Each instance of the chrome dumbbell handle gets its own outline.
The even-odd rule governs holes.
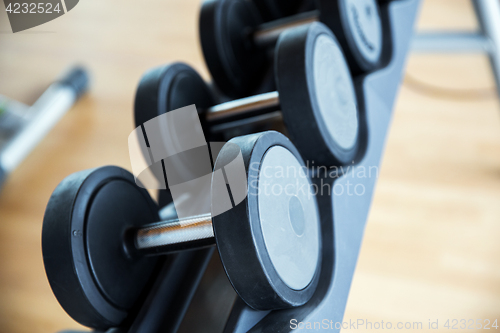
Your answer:
[[[311,23],[319,21],[319,10],[312,10],[314,11],[305,12],[281,19],[273,21],[263,24],[256,28],[253,34],[253,42],[259,47],[263,48],[275,45],[281,33],[288,29]]]
[[[272,92],[264,93],[219,104],[211,107],[206,110],[206,120],[210,122],[220,122],[240,116],[250,117],[262,114],[263,112],[267,113],[279,110],[280,108],[280,103],[279,94],[276,90]]]
[[[152,224],[146,226],[134,231],[133,238],[133,250],[144,255],[159,255],[166,254],[178,251],[205,247],[215,245],[214,233],[212,225],[212,219],[211,214],[206,214],[183,219],[173,219]]]

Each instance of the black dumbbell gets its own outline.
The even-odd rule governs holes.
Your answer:
[[[333,32],[341,45],[353,73],[357,74],[374,70],[380,65],[382,50],[382,28],[379,10],[376,0],[317,0],[318,10],[302,13],[279,20],[262,24],[254,5],[250,1],[240,0],[214,0],[203,3],[200,15],[200,39],[205,60],[215,82],[222,92],[232,97],[248,96],[263,82],[269,67],[269,58],[267,54],[271,52],[280,34],[285,30],[292,27],[319,20],[327,25]]]
[[[275,61],[275,73],[278,91],[272,92],[214,105],[209,88],[197,73],[187,65],[179,63],[155,69],[144,75],[138,87],[135,104],[135,121],[138,126],[166,112],[189,105],[196,104],[204,131],[209,140],[215,132],[226,130],[231,126],[241,126],[278,114],[282,115],[288,136],[306,160],[323,166],[344,165],[352,162],[358,152],[360,125],[355,89],[340,47],[331,31],[320,22],[287,30],[282,34],[277,46]]]
[[[130,173],[118,167],[105,167],[79,172],[68,177],[56,188],[49,201],[43,221],[42,246],[45,269],[52,289],[60,304],[71,317],[83,325],[99,329],[119,326],[137,304],[152,277],[157,261],[156,256],[183,250],[216,244],[227,275],[237,293],[252,308],[262,310],[279,309],[303,305],[311,298],[318,284],[321,262],[321,228],[317,204],[304,163],[296,149],[286,137],[276,132],[269,131],[233,139],[221,149],[214,167],[211,200],[213,217],[209,214],[186,219],[159,222],[158,208],[145,189],[139,188]],[[220,174],[230,175],[242,171],[241,178],[228,176],[228,184]],[[277,176],[276,167],[286,171]]]

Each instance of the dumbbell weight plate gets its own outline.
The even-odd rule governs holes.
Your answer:
[[[158,209],[146,190],[137,187],[131,174],[117,167],[106,167],[80,172],[72,175],[64,180],[55,190],[46,209],[42,233],[42,249],[45,268],[50,285],[60,304],[72,318],[83,325],[98,329],[118,326],[126,317],[149,282],[157,263],[157,258],[143,258],[136,260],[126,257],[123,246],[125,233],[131,228],[158,221]]]
[[[176,63],[168,66],[164,66],[152,69],[143,75],[137,89],[134,108],[134,117],[136,126],[140,126],[150,120],[167,112],[183,107],[194,104],[201,110],[213,105],[215,102],[211,91],[200,76],[188,66],[182,63]],[[158,200],[160,208],[172,202],[171,192],[160,190]],[[213,137],[210,138],[206,137],[207,142],[218,139]],[[200,117],[202,127],[204,127],[203,117]],[[204,130],[205,135],[208,135],[209,131]],[[183,165],[189,165],[188,162]]]
[[[188,66],[182,63],[175,63],[169,66],[163,66],[149,70],[142,78],[137,89],[134,108],[135,125],[140,126],[150,120],[167,112],[183,107],[194,104],[201,110],[209,107],[215,104],[212,93],[202,78]],[[206,138],[208,142],[210,138]]]
[[[355,90],[348,66],[343,56],[341,48],[333,34],[324,24],[317,23],[288,30],[281,34],[276,48],[275,63],[275,73],[284,120],[290,137],[306,161],[313,161],[318,165],[324,165],[328,166],[349,164],[357,155],[359,144],[359,115]]]
[[[376,0],[341,0],[337,1],[325,0],[319,0],[320,16],[321,21],[331,28],[333,32],[337,37],[345,53],[346,59],[353,70],[354,74],[372,70],[378,67],[380,63],[383,44],[382,28],[380,12]]]
[[[307,170],[297,150],[285,136],[272,131],[235,138],[229,141],[240,146],[247,173],[248,185],[248,195],[244,201],[232,209],[212,218],[219,253],[230,282],[243,300],[252,307],[259,310],[276,309],[302,305],[310,299],[318,284],[321,261],[321,243],[319,215],[315,195],[311,191],[311,183],[306,174]],[[221,196],[215,194],[227,191],[225,183],[212,181],[212,206],[216,207]],[[233,159],[233,153],[223,148],[216,161],[215,170],[222,168]]]
[[[223,92],[231,97],[240,97],[246,95],[258,86],[267,69],[264,53],[254,47],[247,28],[258,26],[261,20],[252,3],[244,1],[220,0],[204,1],[200,12],[199,25],[200,40],[206,62],[215,83]]]
[[[305,7],[308,5],[304,3],[311,1],[297,0],[253,0],[252,2],[256,5],[262,17],[265,21],[270,21],[276,19],[282,18],[288,16],[298,13],[303,6]]]

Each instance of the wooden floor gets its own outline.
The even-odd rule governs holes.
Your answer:
[[[487,58],[480,55],[412,55],[409,60],[406,81],[400,92],[361,253],[344,320],[364,319],[373,322],[422,322],[426,332],[429,321],[439,320],[439,331],[449,331],[443,327],[446,319],[500,319],[500,110],[498,100],[492,92],[494,85]],[[132,129],[132,106],[135,88],[142,73],[150,67],[177,60],[191,64],[208,78],[197,40],[198,0],[154,0],[148,1],[84,0],[68,14],[54,21],[22,33],[11,34],[3,7],[0,16],[0,93],[30,104],[65,66],[78,62],[87,64],[93,75],[91,92],[71,110],[8,180],[0,195],[0,332],[18,333],[49,332],[80,327],[64,313],[52,294],[44,273],[40,247],[40,232],[44,208],[53,189],[68,174],[82,169],[111,164],[129,168],[127,137]],[[469,2],[465,0],[426,0],[422,7],[419,29],[474,29],[476,25]]]

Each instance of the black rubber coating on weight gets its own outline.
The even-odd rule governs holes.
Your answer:
[[[215,83],[223,93],[231,97],[240,97],[249,95],[259,85],[266,73],[268,64],[265,60],[265,53],[254,47],[250,34],[262,21],[252,3],[245,1],[221,0],[210,0],[203,3],[200,14],[199,23],[200,40],[205,60]]]
[[[258,187],[249,185],[247,197],[240,204],[225,212],[212,218],[215,238],[220,257],[227,275],[236,292],[251,307],[258,310],[265,310],[286,308],[303,305],[311,298],[318,284],[321,265],[321,242],[316,271],[310,283],[303,290],[295,290],[286,285],[276,271],[267,252],[259,219],[258,202]],[[304,165],[304,163],[297,150],[287,138],[278,132],[270,131],[236,138],[229,141],[239,146],[242,153],[248,180],[258,179],[260,170],[253,163],[259,165],[268,149],[274,146],[281,146],[287,149]],[[231,161],[235,154],[228,153],[225,157],[224,148],[216,161],[215,170],[225,165]],[[220,189],[213,187],[226,185],[213,182],[212,193],[220,193]]]
[[[355,95],[349,103],[354,103],[357,131],[354,143],[350,148],[346,149],[341,147],[334,138],[334,134],[330,132],[321,111],[316,91],[320,88],[326,91],[323,87],[316,87],[314,75],[314,56],[316,41],[320,36],[325,36],[339,47],[337,42],[331,31],[323,23],[314,23],[289,30],[282,33],[278,41],[275,57],[275,73],[284,120],[291,140],[295,144],[305,160],[314,162],[318,165],[330,166],[350,163],[356,155],[359,144],[359,113],[357,109]],[[347,72],[347,80],[345,84],[350,85],[354,91],[352,80],[348,72],[347,65],[343,60],[331,65],[338,66],[335,70]],[[340,87],[332,86],[332,91]]]
[[[299,12],[302,7],[306,7],[308,5],[304,2],[312,2],[307,0],[253,0],[252,2],[254,3],[265,22],[281,18],[295,14]]]
[[[183,107],[194,104],[197,106],[199,112],[215,104],[214,98],[209,88],[199,74],[189,66],[183,63],[172,63],[172,64],[151,69],[143,75],[136,92],[134,111],[135,125],[139,126],[152,119],[167,112]],[[204,126],[203,119],[201,116],[202,126]],[[206,136],[209,131],[205,131]]]
[[[379,7],[376,0],[367,0],[367,4],[371,12],[369,16],[373,27],[369,32],[364,30],[363,20],[367,19],[366,14],[360,12],[360,8],[361,3],[356,3],[357,0],[318,0],[318,6],[320,10],[320,20],[331,29],[337,38],[344,52],[350,67],[354,75],[375,70],[380,66],[382,53],[383,40],[381,16]],[[368,37],[367,33],[374,33],[376,37],[373,41]]]
[[[83,325],[98,329],[105,329],[117,326],[122,323],[148,283],[157,262],[157,258],[143,258],[135,260],[128,257],[124,249],[125,233],[131,228],[158,221],[158,208],[146,191],[136,186],[132,174],[117,167],[103,167],[73,174],[62,181],[51,196],[44,217],[42,235],[42,250],[46,273],[53,292],[61,305],[72,318]]]
[[[152,119],[167,112],[183,107],[194,104],[197,106],[199,114],[203,110],[214,104],[214,98],[209,88],[199,74],[189,66],[183,63],[172,63],[172,64],[151,69],[143,75],[137,89],[135,100],[134,113],[135,125],[140,126]],[[169,190],[160,190],[158,196],[158,204],[162,207],[172,202],[172,196]],[[204,117],[200,117],[201,124],[204,129],[206,142],[219,138],[208,138],[209,131],[205,130],[205,126]]]

